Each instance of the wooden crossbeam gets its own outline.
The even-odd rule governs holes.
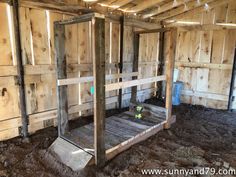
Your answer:
[[[144,1],[143,1],[135,6],[126,10],[126,12],[131,12],[136,13],[144,10],[145,9],[146,9],[154,5],[156,5],[164,1],[162,0],[146,0]]]
[[[155,18],[155,20],[160,21],[167,19],[171,17],[173,17],[185,12],[189,11],[193,9],[201,6],[205,4],[206,3],[212,2],[212,0],[201,0],[199,4],[197,1],[190,1],[185,4],[186,5],[180,5],[180,6],[176,8],[171,10],[164,13],[162,13],[156,16],[154,16]]]
[[[70,4],[63,2],[56,1],[50,0],[21,0],[20,2],[20,6],[23,7],[36,8],[41,9],[45,9],[57,11],[68,12],[72,13],[76,13],[78,14],[79,12],[86,13],[92,12],[92,10],[87,8],[81,4]],[[0,0],[1,1],[3,0]]]
[[[175,67],[178,68],[184,67],[195,68],[204,68],[215,69],[228,70],[232,70],[232,64],[223,64],[207,63],[200,63],[190,62],[192,63],[188,62],[175,62]]]
[[[105,90],[107,91],[118,90],[118,89],[122,89],[135,86],[146,84],[159,81],[163,81],[166,80],[166,76],[165,75],[161,75],[161,76],[152,77],[150,78],[140,79],[129,81],[122,82],[118,83],[109,84],[105,86]]]
[[[172,1],[158,7],[154,8],[154,9],[149,11],[146,13],[142,14],[142,18],[147,18],[160,14],[164,12],[172,9],[184,4],[187,1],[183,0],[179,0],[175,1]]]
[[[110,4],[112,6],[122,7],[123,6],[133,1],[134,0],[118,0]]]
[[[94,77],[93,76],[89,76],[89,77],[72,78],[66,79],[62,79],[58,80],[58,86],[68,85],[77,84],[81,83],[92,82],[94,81]],[[139,73],[138,72],[134,72],[132,73],[128,73],[116,74],[106,75],[106,80],[116,79],[123,78],[127,77],[138,76]]]
[[[190,8],[190,6],[189,7],[187,11],[186,11],[182,9],[182,12],[181,10],[175,11],[177,12],[172,11],[172,13],[168,15],[165,16],[165,20],[172,20],[177,19],[175,18],[181,19],[193,13],[195,13],[196,14],[201,12],[205,10],[204,4],[207,3],[208,2],[209,7],[212,8],[223,5],[224,4],[228,3],[234,0],[216,0],[212,1],[202,0],[200,5],[197,6],[197,7]],[[206,2],[204,3],[202,3],[202,2]],[[164,19],[162,18],[161,18],[162,20]],[[191,6],[192,7],[194,5]],[[160,21],[160,18],[159,19]]]

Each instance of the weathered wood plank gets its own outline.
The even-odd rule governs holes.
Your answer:
[[[93,62],[94,90],[95,88],[94,95],[94,123],[95,125],[94,138],[95,160],[96,166],[101,167],[105,165],[106,158],[105,155],[105,19],[101,18],[93,18],[92,21],[92,54]]]
[[[55,36],[55,45],[56,49],[57,65],[57,78],[60,79],[65,79],[67,76],[66,65],[65,46],[65,27],[62,25],[56,25],[54,26]],[[59,127],[58,125],[59,131],[59,136],[65,134],[65,133],[68,129],[68,107],[67,86],[60,86],[62,87],[57,87],[58,101],[58,121]]]

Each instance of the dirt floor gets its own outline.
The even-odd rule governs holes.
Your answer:
[[[119,155],[107,164],[103,171],[97,174],[97,176],[106,177],[112,176],[117,177],[136,177],[143,176],[140,169],[171,169],[175,168],[179,169],[184,168],[184,169],[208,167],[236,169],[236,114],[218,110],[208,109],[202,107],[183,104],[174,108],[174,112],[177,116],[177,122],[168,130],[163,131],[143,142],[136,145]],[[36,133],[30,137],[30,143],[23,142],[21,138],[17,138],[4,142],[0,142],[0,177],[77,177],[91,177],[96,176],[95,167],[89,167],[82,171],[75,173],[55,160],[47,151],[47,149],[57,136],[57,132],[56,128],[49,128]]]

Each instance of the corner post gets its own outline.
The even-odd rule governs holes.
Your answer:
[[[138,72],[138,67],[139,51],[139,40],[140,36],[139,34],[134,32],[134,36],[133,40],[134,50],[133,48],[134,52],[133,67],[132,72]],[[133,86],[132,89],[131,97],[131,101],[129,102],[133,103],[136,103],[137,101],[137,86]],[[133,80],[137,79],[137,76],[133,76],[132,79]]]
[[[97,166],[99,168],[104,166],[105,164],[106,159],[105,148],[105,116],[105,20],[102,16],[96,17],[96,16],[92,18],[92,53],[93,65],[94,87],[94,138],[95,158],[95,162]]]
[[[67,77],[67,70],[66,72],[67,65],[65,51],[65,27],[66,26],[55,23],[54,26],[55,42],[56,54],[56,58],[57,70],[56,68],[57,74],[57,79],[66,79]],[[67,130],[68,132],[68,103],[67,90],[67,86],[65,85],[63,86],[57,86],[57,93],[58,101],[57,99],[58,109],[58,132],[59,136],[64,135]]]
[[[28,117],[26,107],[25,89],[24,78],[24,69],[22,61],[21,46],[20,28],[19,21],[19,9],[18,0],[14,0],[12,1],[13,9],[13,19],[14,23],[13,24],[14,28],[15,46],[16,55],[17,65],[17,75],[19,86],[20,107],[21,111],[22,127],[22,132],[21,132],[24,138],[27,138],[28,136]]]
[[[166,101],[165,106],[167,111],[166,114],[166,119],[167,123],[164,126],[165,129],[169,129],[171,124],[172,112],[172,96],[173,78],[173,74],[175,58],[176,48],[177,30],[176,28],[172,28],[170,32],[170,41],[169,54],[166,58]]]

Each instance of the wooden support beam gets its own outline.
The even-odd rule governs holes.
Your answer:
[[[147,18],[157,15],[170,10],[184,4],[187,1],[185,0],[178,0],[176,1],[171,1],[160,6],[155,8],[154,9],[147,12],[143,14],[142,13],[142,18],[145,18],[143,19]]]
[[[142,34],[155,33],[165,32],[170,30],[172,28],[156,28],[158,29],[145,30],[135,31],[136,34]]]
[[[166,120],[167,122],[164,127],[166,129],[170,128],[170,122],[172,115],[172,96],[173,78],[173,74],[175,58],[176,49],[177,33],[177,29],[175,28],[173,28],[170,33],[170,42],[169,53],[166,58],[166,101],[165,106],[167,111],[166,116]]]
[[[118,0],[116,1],[111,3],[110,6],[113,6],[115,9],[117,7],[118,8],[123,6],[133,1],[134,0]]]
[[[21,0],[20,2],[20,6],[23,7],[35,8],[40,9],[44,9],[56,11],[67,12],[76,14],[83,13],[87,13],[92,12],[92,10],[87,8],[81,4],[77,4],[67,3],[61,1],[49,0]]]
[[[105,164],[106,159],[105,152],[105,18],[93,17],[92,22],[92,52],[93,64],[94,86],[95,90],[94,95],[94,139],[95,159],[95,162],[98,167],[103,167]]]
[[[16,53],[17,67],[17,75],[19,87],[19,95],[21,115],[22,123],[22,132],[21,132],[24,138],[26,138],[28,135],[28,119],[26,106],[25,93],[24,74],[24,69],[22,61],[21,46],[20,28],[19,21],[19,11],[18,0],[13,0],[13,23],[15,42],[14,40]]]
[[[154,29],[161,28],[161,25],[160,25],[156,23],[145,22],[140,20],[129,18],[125,18],[124,25],[127,26],[131,26],[144,29],[150,30]]]
[[[119,65],[120,63],[119,68],[119,73],[122,73],[123,71],[123,59],[124,43],[124,17],[123,15],[120,19],[120,60]],[[119,109],[123,108],[122,107],[122,89],[119,89]],[[119,80],[119,82],[122,82],[122,76]]]
[[[165,75],[161,75],[161,76],[152,77],[143,79],[137,79],[135,80],[122,82],[110,84],[106,85],[105,90],[108,91],[117,90],[123,88],[123,89],[126,88],[132,87],[132,88],[136,87],[136,89],[138,85],[141,85],[150,83],[159,81],[163,81],[166,80],[166,76]],[[134,96],[135,94],[135,99],[130,102],[135,103],[137,92],[137,90],[135,90],[134,94],[132,90],[132,96]]]
[[[205,10],[205,6],[204,8],[205,3],[208,3],[208,5],[211,9],[215,7],[220,6],[224,4],[228,3],[233,0],[223,0],[225,1],[219,0],[213,0],[215,1],[209,0],[203,0],[199,2],[201,3],[199,4],[197,4],[191,3],[189,6],[187,2],[187,9],[181,8],[177,8],[169,12],[165,13],[165,15],[161,14],[159,15],[161,16],[157,16],[157,21],[162,20],[170,20],[181,19],[187,16],[192,14],[196,14],[200,13]]]
[[[58,86],[68,85],[77,84],[81,83],[92,82],[94,81],[94,77],[92,76],[88,76],[88,77],[72,78],[66,79],[62,79],[58,80]],[[107,80],[117,79],[127,77],[138,76],[139,73],[138,72],[134,72],[132,73],[126,73],[116,74],[106,75],[105,78]]]
[[[55,38],[54,36],[55,42],[56,54],[57,74],[57,79],[66,79],[67,77],[67,69],[66,71],[67,65],[65,51],[65,26],[63,25],[54,24],[54,32]],[[57,92],[58,100],[57,98],[58,110],[58,130],[59,136],[64,135],[65,133],[68,129],[68,104],[67,87],[65,84],[64,86],[58,87],[57,88]]]
[[[156,16],[154,16],[156,21],[161,21],[167,19],[169,19],[178,15],[182,13],[187,12],[193,10],[193,9],[201,6],[212,1],[213,0],[201,0],[199,4],[197,1],[190,1],[186,3],[184,4],[186,5],[181,5],[178,7],[166,12],[160,14]]]
[[[134,52],[133,65],[132,71],[134,72],[138,72],[138,68],[139,52],[139,41],[140,35],[135,33],[134,32],[133,41],[133,48]],[[137,97],[137,86],[133,86],[131,90],[131,98],[130,102],[135,103],[136,103],[137,99],[136,101]],[[132,76],[132,80],[136,80],[138,78],[134,76],[133,78]]]
[[[130,12],[135,13],[142,11],[154,5],[156,5],[164,1],[162,0],[147,0],[143,1],[139,3],[135,6],[126,10],[126,12]]]
[[[231,78],[230,90],[228,104],[228,110],[234,109],[233,108],[233,101],[235,100],[233,100],[235,96],[234,95],[233,93],[235,88],[234,84],[235,86],[236,84],[235,85],[236,79],[236,47],[234,53],[234,57],[233,68]]]
[[[159,35],[159,52],[158,61],[159,63],[158,68],[157,75],[161,75],[163,74],[164,66],[164,42],[165,40],[164,35],[165,37],[164,32],[160,32]],[[162,97],[162,82],[157,82],[157,90],[156,94],[157,98],[161,99]]]
[[[73,18],[65,20],[55,22],[56,24],[61,25],[68,25],[80,23],[85,22],[91,21],[94,17],[101,18],[105,18],[105,16],[97,13],[90,13],[88,14],[77,16]]]
[[[187,25],[182,26],[178,26],[178,25],[178,24],[175,23],[178,22],[177,20],[176,22],[172,23],[168,25],[168,24],[165,26],[172,27],[170,26],[175,26],[175,27],[177,26],[179,31],[202,31],[219,30],[236,29],[236,25],[236,24],[234,24],[235,26],[230,26],[230,23],[228,23],[228,25],[225,23],[210,24],[202,25],[191,25],[185,26]]]
[[[185,69],[185,67],[192,68],[204,68],[213,69],[228,70],[232,70],[232,64],[222,64],[208,63],[204,63],[188,62],[175,62],[175,66],[176,68],[180,68],[180,69],[184,67]]]

